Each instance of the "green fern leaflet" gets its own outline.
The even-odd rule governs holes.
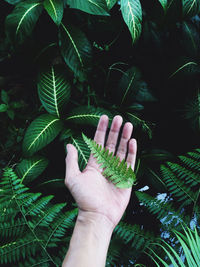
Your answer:
[[[83,134],[82,135],[84,140],[90,149],[92,154],[96,158],[98,163],[99,163],[101,168],[105,168],[103,172],[103,174],[108,180],[112,182],[119,188],[127,188],[132,186],[136,182],[136,178],[134,173],[131,167],[128,168],[127,163],[123,159],[120,163],[120,159],[118,157],[114,156],[112,152],[110,154],[108,150],[99,145],[94,141],[88,138]]]

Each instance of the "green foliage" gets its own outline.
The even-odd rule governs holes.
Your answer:
[[[69,8],[75,8],[81,10],[90,14],[99,15],[109,15],[108,10],[108,8],[106,1],[102,0],[93,1],[87,0],[83,1],[79,0],[75,1],[71,0],[67,0],[67,4],[71,7]],[[110,3],[110,5],[108,4],[110,7],[111,5]]]
[[[63,17],[63,12],[64,8],[63,5],[63,1],[61,0],[44,0],[44,7],[54,22],[58,25],[60,25],[61,22]]]
[[[61,53],[66,63],[69,67],[74,73],[81,81],[85,80],[87,78],[87,74],[91,67],[92,52],[91,45],[84,33],[79,29],[76,27],[72,25],[67,25],[61,22],[61,26],[59,28],[59,42]]]
[[[51,114],[55,115],[59,117],[64,108],[68,102],[70,95],[70,88],[71,86],[64,74],[60,69],[53,66],[48,70],[46,72],[42,72],[40,76],[39,75],[38,88],[38,92],[40,100],[45,109]]]
[[[131,1],[129,0],[121,0],[121,10],[124,20],[128,27],[132,37],[134,43],[138,39],[141,33],[141,29],[142,29],[141,25],[142,21],[142,9],[141,5],[140,0]]]
[[[193,16],[199,13],[200,11],[200,2],[197,0],[182,0],[183,10],[183,16],[187,17],[189,16]]]
[[[108,180],[112,182],[119,188],[124,188],[131,187],[135,182],[136,184],[136,178],[131,166],[128,167],[126,162],[122,159],[121,163],[119,158],[113,155],[113,152],[109,153],[109,150],[107,150],[100,145],[99,145],[94,141],[88,138],[83,134],[83,138],[86,143],[90,149],[92,154],[100,165],[100,168],[103,168],[103,174]]]
[[[102,108],[97,107],[96,109],[94,106],[82,106],[80,107],[74,108],[69,114],[66,120],[70,121],[76,124],[80,124],[84,125],[86,124],[90,125],[97,126],[99,120],[101,116],[105,114],[109,117],[109,118],[111,122],[112,115],[110,112]]]
[[[39,193],[31,193],[28,188],[24,186],[13,171],[11,168],[5,169],[3,177],[1,181],[0,202],[1,217],[0,222],[1,235],[3,238],[0,243],[0,260],[1,264],[13,264],[21,262],[26,266],[30,261],[34,264],[40,264],[44,261],[45,266],[50,266],[53,264],[60,267],[61,261],[56,262],[54,255],[50,254],[49,249],[53,247],[55,249],[65,235],[67,230],[73,226],[73,221],[77,213],[77,209],[72,210],[67,212],[63,210],[66,204],[52,204],[51,201],[54,196],[43,196]],[[57,216],[62,211],[62,215]]]
[[[21,101],[10,101],[10,98],[8,94],[5,90],[1,90],[1,99],[3,103],[1,104],[0,105],[0,112],[6,112],[9,118],[12,120],[14,119],[16,111],[16,109],[20,109],[20,108],[24,107],[24,103]]]
[[[122,222],[120,224],[116,226],[115,231],[115,232],[125,243],[131,243],[131,247],[132,247],[136,250],[143,251],[152,243],[155,241],[155,235],[152,233],[143,231],[139,225],[128,225]]]
[[[34,192],[40,191],[55,194],[55,198],[51,201],[52,196],[34,194],[25,196],[29,191],[21,193],[31,209],[31,198],[35,198],[38,208],[35,213],[42,218],[39,205],[44,212],[50,208],[54,215],[57,203],[68,201],[69,205],[58,213],[60,215],[65,208],[69,213],[73,205],[70,193],[64,189],[64,150],[61,142],[74,144],[79,152],[79,163],[82,171],[85,167],[90,154],[90,149],[79,134],[83,131],[92,138],[99,118],[103,113],[109,116],[110,122],[115,114],[122,115],[124,122],[131,121],[134,127],[134,136],[138,143],[137,161],[135,171],[138,183],[134,188],[137,192],[131,196],[130,204],[122,222],[124,230],[119,230],[119,234],[114,233],[108,256],[107,266],[152,266],[153,262],[145,254],[152,245],[148,239],[158,242],[160,236],[178,252],[179,248],[174,240],[173,227],[182,232],[181,223],[188,227],[192,222],[199,225],[199,149],[193,150],[175,160],[175,156],[195,148],[199,143],[199,77],[200,69],[199,65],[200,47],[199,1],[189,0],[156,0],[120,1],[112,0],[76,1],[44,0],[38,1],[2,0],[0,11],[1,22],[0,33],[0,86],[1,90],[0,113],[1,128],[0,135],[0,177],[5,166],[14,166],[22,186],[29,184]],[[23,267],[36,265],[45,266],[54,265],[35,237],[28,236],[27,226],[18,208],[8,205],[15,203],[8,193],[3,199],[7,206],[1,221],[0,232],[3,250],[8,251],[17,244],[16,252],[6,254],[11,261],[2,265]],[[57,248],[48,246],[49,256],[53,250],[53,260],[59,267],[71,234],[71,228],[67,237],[56,237]],[[165,252],[159,246],[156,251],[161,258],[165,258]],[[1,184],[0,191],[4,195],[9,186]],[[39,236],[42,240],[45,226],[41,226]],[[31,225],[32,216],[36,221],[36,215],[26,216]],[[161,192],[166,195],[164,199],[158,199]],[[149,188],[147,192],[142,192],[145,188]],[[46,169],[47,161],[51,162]],[[66,220],[61,216],[57,219]]]
[[[29,126],[26,132],[23,142],[23,149],[24,155],[31,156],[36,152],[48,144],[58,135],[62,128],[62,122],[55,116],[48,114],[43,114],[34,120]]]
[[[40,175],[46,168],[48,164],[48,160],[46,158],[39,156],[35,156],[28,159],[24,159],[18,164],[17,165],[15,171],[21,181],[21,183],[26,184],[30,182]]]
[[[23,2],[16,5],[16,6],[11,14],[7,16],[6,21],[6,32],[10,41],[15,44],[20,44],[31,34],[34,27],[42,11],[42,5],[41,1],[33,0],[29,0],[24,2]]]
[[[164,245],[158,244],[165,252],[167,257],[169,258],[171,264],[176,267],[181,266],[181,267],[192,266],[199,266],[200,262],[199,252],[200,250],[200,237],[196,227],[195,227],[193,231],[189,228],[187,227],[182,229],[184,230],[184,233],[183,233],[176,231],[174,231],[176,238],[179,242],[181,246],[181,248],[183,252],[178,254],[174,248],[165,242],[164,241]],[[160,266],[160,261],[165,267],[169,266],[170,265],[157,255],[156,251],[153,251],[153,259],[156,264],[156,266]]]
[[[78,151],[78,161],[80,170],[83,170],[85,168],[89,158],[90,154],[90,150],[89,148],[83,140],[81,136],[76,136],[78,137],[71,136],[69,142],[73,144],[76,148]]]

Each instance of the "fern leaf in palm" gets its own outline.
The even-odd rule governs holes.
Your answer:
[[[103,174],[108,180],[114,183],[117,187],[122,188],[126,188],[130,187],[136,182],[136,178],[134,173],[131,167],[128,167],[126,162],[123,159],[120,163],[120,159],[118,157],[114,156],[112,152],[110,154],[108,150],[99,145],[94,141],[88,138],[83,134],[82,135],[84,140],[90,149],[92,154],[100,165],[100,167],[104,169]]]

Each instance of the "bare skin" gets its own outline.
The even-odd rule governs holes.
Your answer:
[[[67,148],[68,153],[66,159],[66,174],[65,183],[78,205],[79,211],[73,234],[70,243],[69,249],[63,263],[62,267],[91,267],[101,267],[105,266],[107,252],[112,233],[115,227],[119,222],[129,202],[131,193],[131,188],[123,189],[119,189],[105,178],[102,174],[102,169],[100,169],[94,157],[91,155],[85,169],[81,173],[78,164],[78,154],[76,148],[72,145],[68,143]],[[122,124],[122,116],[115,116],[112,122],[107,141],[105,143],[105,137],[108,124],[108,117],[104,114],[100,119],[97,128],[94,139],[97,143],[116,153],[120,160],[125,159],[127,151],[128,149],[128,154],[126,160],[128,164],[134,170],[137,149],[136,140],[131,138],[133,127],[130,122],[124,124],[119,146],[116,152],[116,146],[120,129]]]

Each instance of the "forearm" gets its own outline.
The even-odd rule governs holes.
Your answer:
[[[70,243],[68,251],[63,263],[62,267],[104,267],[106,262],[106,257],[113,229],[112,223],[103,215],[95,215],[91,212],[84,212],[80,211],[78,216],[73,233]]]

